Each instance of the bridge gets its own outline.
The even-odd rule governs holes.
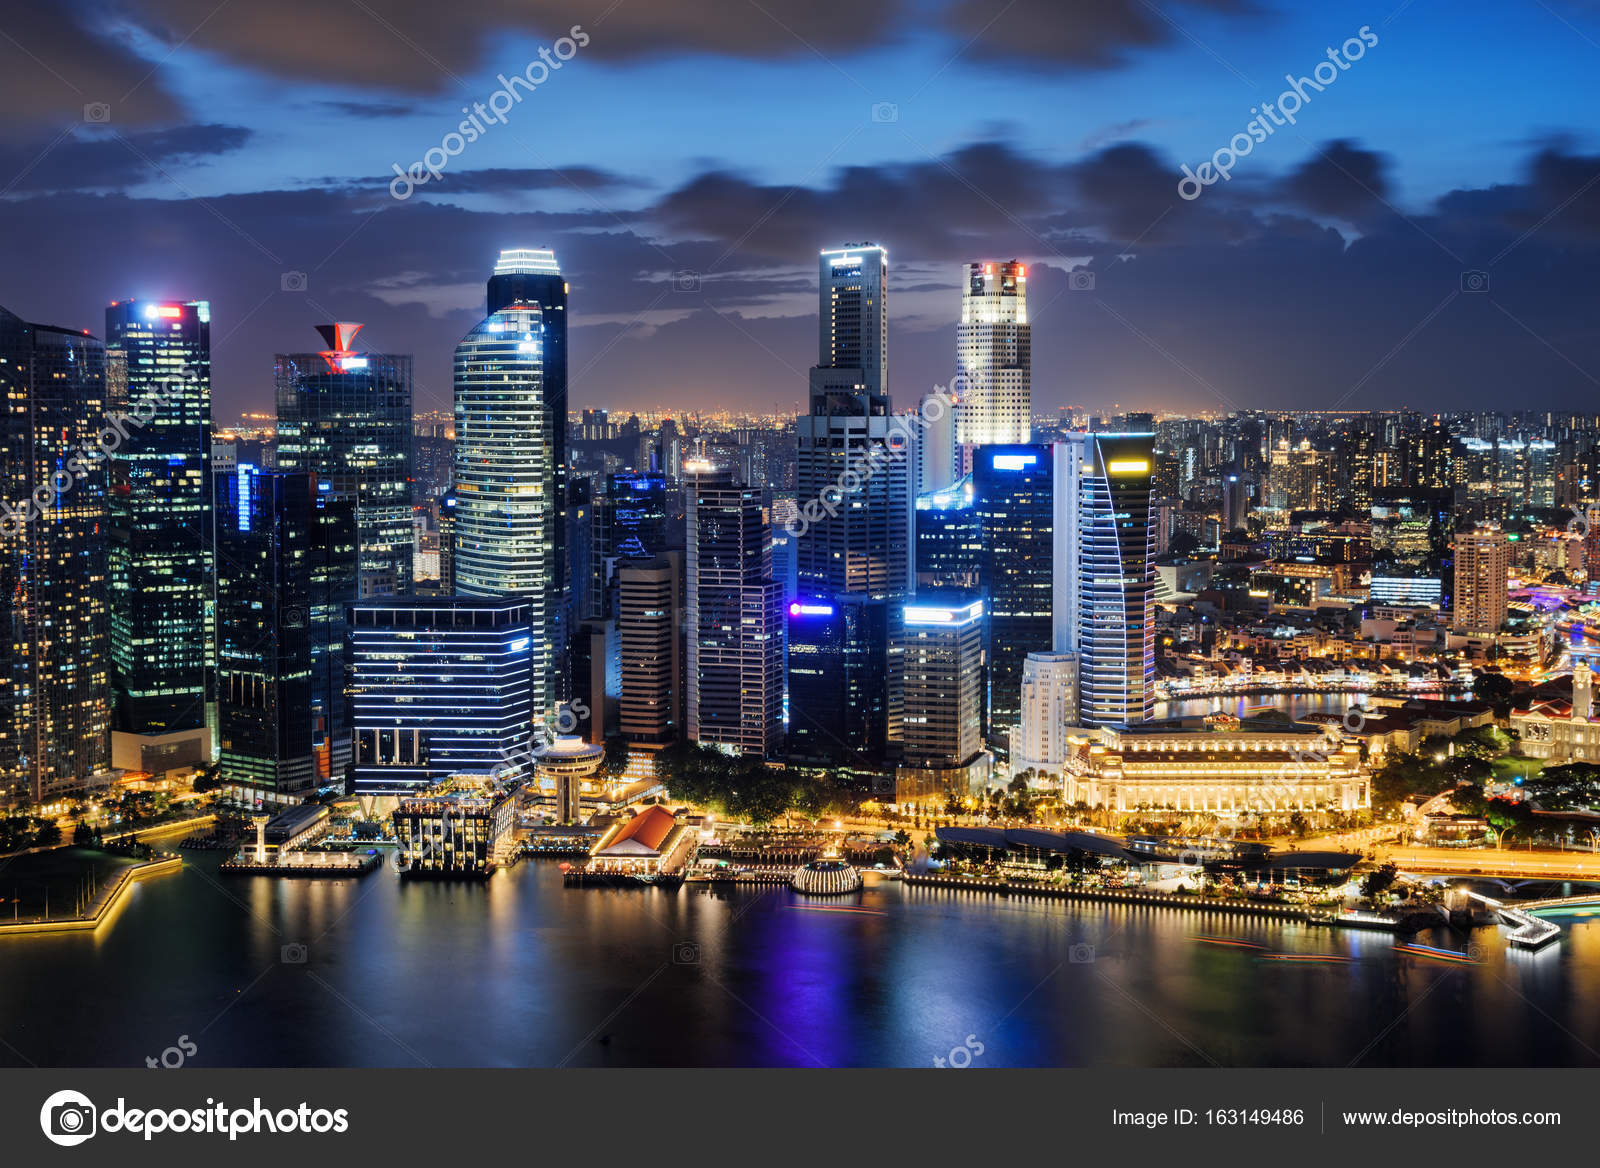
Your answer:
[[[1466,890],[1466,895],[1480,902],[1493,911],[1502,925],[1510,930],[1506,936],[1508,944],[1518,948],[1536,950],[1560,937],[1561,929],[1544,917],[1552,915],[1592,915],[1600,912],[1600,895],[1550,899],[1512,906],[1471,890]],[[1576,911],[1584,907],[1588,911]]]

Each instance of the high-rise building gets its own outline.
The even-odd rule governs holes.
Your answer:
[[[979,587],[983,556],[982,534],[972,478],[969,474],[944,489],[919,495],[916,500],[915,588],[918,594],[941,590],[976,591]]]
[[[887,388],[887,257],[881,247],[861,245],[822,251],[819,281],[819,361],[809,374],[810,413],[797,419],[796,518],[789,529],[795,533],[796,593],[833,609],[839,635],[791,614],[786,635],[793,663],[795,650],[837,655],[830,661],[814,660],[818,677],[859,677],[864,685],[827,693],[790,673],[789,721],[792,732],[808,727],[858,727],[871,749],[853,760],[864,767],[879,767],[900,732],[899,647],[894,633],[899,603],[910,593],[914,558],[913,484],[919,477],[919,428],[913,421],[893,415]],[[860,704],[838,721],[840,698]],[[861,660],[859,669],[845,662],[846,652]],[[840,736],[846,742],[857,738],[851,731]]]
[[[249,803],[297,803],[331,778],[343,782],[343,763],[348,761],[348,728],[343,717],[344,605],[357,572],[356,503],[320,490],[316,476],[298,472],[269,472],[245,462],[217,480],[219,747],[223,787]],[[340,595],[337,603],[329,603],[329,587]],[[334,738],[346,739],[336,751]]]
[[[1057,541],[1070,539],[1069,530],[1058,531],[1057,492],[1069,489],[1057,483],[1055,448],[1047,444],[981,447],[976,453],[972,478],[975,509],[982,547],[979,559],[979,584],[989,607],[987,661],[988,672],[987,731],[990,741],[1004,744],[1019,716],[1023,662],[1029,653],[1052,650],[1056,639]]]
[[[683,554],[671,552],[656,557],[624,559],[617,564],[617,626],[621,664],[620,733],[632,743],[663,746],[676,740],[683,730],[683,644],[679,632],[683,608]]]
[[[875,769],[885,766],[891,741],[888,675],[890,664],[889,601],[847,593],[821,597],[799,596],[787,605],[789,708],[788,756],[798,763]]]
[[[970,445],[1027,444],[1031,439],[1031,327],[1026,313],[1026,266],[1018,261],[969,263],[966,267],[957,335],[957,358],[962,380],[959,443]]]
[[[731,473],[705,470],[689,472],[686,571],[686,654],[688,739],[738,754],[765,757],[775,757],[781,742],[782,644],[779,586],[771,577],[769,529],[763,514],[760,490],[741,484]]]
[[[1151,483],[1154,435],[1149,433],[1098,433],[1081,436],[1081,458],[1077,461],[1076,610],[1074,621],[1079,655],[1080,724],[1087,726],[1129,726],[1151,719],[1154,703],[1154,538]]]
[[[111,412],[148,414],[149,421],[131,430],[110,459],[109,582],[113,703],[113,766],[152,773],[207,765],[215,755],[215,572],[211,470],[210,303],[128,300],[113,303],[107,310],[107,396]]]
[[[354,755],[351,789],[356,795],[393,795],[425,790],[454,775],[497,775],[507,781],[523,780],[532,775],[534,739],[530,699],[533,650],[539,619],[533,604],[522,599],[460,598],[382,598],[360,601],[350,607],[348,641]]]
[[[1496,526],[1481,526],[1456,535],[1454,546],[1454,604],[1453,627],[1459,630],[1487,633],[1497,632],[1506,621],[1508,610],[1508,573],[1512,565],[1512,549],[1505,532]]]
[[[412,356],[354,351],[358,323],[340,322],[316,327],[329,348],[315,353],[278,354],[275,359],[275,386],[278,420],[276,469],[314,475],[334,497],[355,501],[360,549],[359,598],[413,592],[414,544],[411,477],[414,434]]]
[[[566,664],[565,597],[560,554],[565,541],[556,464],[566,423],[546,395],[545,343],[546,314],[541,304],[520,301],[500,307],[467,334],[455,351],[456,480],[454,584],[461,596],[524,598],[533,627],[533,705],[537,719],[552,724],[565,697]]]
[[[105,349],[87,333],[25,322],[0,308],[0,382],[5,394],[5,410],[0,416],[0,478],[4,515],[0,520],[0,615],[5,622],[0,642],[0,806],[45,801],[109,782],[111,713],[109,637],[106,592],[107,472],[97,434],[107,421]]]
[[[989,776],[991,757],[983,748],[983,600],[950,597],[947,602],[931,603],[921,599],[905,605],[897,630],[902,643],[904,702],[901,761],[896,776],[896,801],[910,802],[937,795],[964,796],[983,786]]]
[[[565,676],[565,654],[573,588],[568,543],[569,468],[568,459],[568,296],[570,288],[552,250],[545,248],[514,248],[501,250],[487,287],[487,311],[490,317],[518,306],[533,310],[542,327],[538,331],[541,399],[550,445],[544,457],[553,480],[548,492],[555,501],[555,512],[551,517],[552,542],[549,555],[555,597],[552,602],[554,665],[558,679]],[[558,693],[557,702],[565,699],[564,693]]]
[[[887,351],[887,249],[869,243],[822,250],[819,263],[819,368],[839,371],[856,370],[861,375],[851,381],[872,396],[888,396]]]

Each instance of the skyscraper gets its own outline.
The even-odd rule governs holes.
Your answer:
[[[112,412],[149,414],[148,422],[129,431],[111,459],[109,581],[113,702],[113,765],[158,774],[178,767],[206,765],[214,755],[215,695],[215,573],[211,468],[210,303],[130,300],[113,303],[107,310],[107,394]]]
[[[1079,656],[1080,724],[1087,726],[1128,726],[1151,719],[1154,703],[1154,529],[1151,519],[1154,434],[1093,433],[1074,437],[1082,449],[1077,461],[1076,610],[1074,618]]]
[[[878,246],[863,245],[822,251],[819,281],[819,360],[809,374],[810,413],[797,419],[796,519],[790,528],[796,535],[796,589],[806,603],[831,609],[831,623],[789,606],[788,643],[791,657],[789,723],[806,758],[836,758],[841,750],[862,766],[881,766],[900,730],[896,603],[911,592],[914,552],[913,482],[918,478],[918,427],[893,415],[887,388],[886,252]],[[827,755],[815,754],[826,742],[824,731],[836,735]],[[800,656],[806,659],[798,682],[792,665]]]
[[[771,575],[769,529],[763,515],[760,490],[741,484],[731,473],[706,470],[689,474],[687,527],[686,654],[688,739],[735,753],[760,757],[775,757],[781,743],[782,645],[779,587]]]
[[[0,382],[6,397],[0,421],[0,481],[5,514],[0,520],[0,616],[5,622],[0,641],[0,806],[29,801],[40,802],[110,780],[109,634],[106,595],[107,472],[95,434],[107,423],[105,348],[86,333],[26,322],[0,308]]]
[[[1512,562],[1512,549],[1505,532],[1496,526],[1481,526],[1456,535],[1454,546],[1454,604],[1453,627],[1459,630],[1487,633],[1497,632],[1505,622],[1508,612],[1508,575]]]
[[[904,673],[904,708],[901,765],[897,774],[896,797],[899,803],[950,795],[965,796],[987,781],[992,757],[983,750],[982,718],[984,602],[979,598],[949,597],[932,604],[921,599],[906,605],[899,623]]]
[[[487,310],[490,316],[518,305],[534,309],[542,326],[538,334],[540,342],[541,398],[548,416],[549,450],[546,457],[553,479],[551,493],[556,505],[552,521],[551,572],[555,591],[554,632],[557,671],[563,676],[572,586],[567,523],[569,465],[567,455],[568,381],[568,322],[567,305],[570,286],[563,276],[553,251],[545,248],[514,248],[501,250],[487,287]]]
[[[299,472],[268,472],[246,462],[217,480],[219,743],[222,782],[246,801],[298,802],[323,782],[342,779],[349,754],[348,728],[343,716],[345,604],[357,573],[356,502],[319,490],[317,477]],[[327,603],[329,590],[341,593],[338,604]]]
[[[519,301],[498,308],[466,335],[455,351],[456,470],[455,475],[455,588],[461,596],[525,598],[533,630],[533,706],[537,719],[552,724],[565,694],[566,663],[565,602],[560,554],[565,542],[557,465],[566,418],[546,396],[546,314],[541,304]],[[496,290],[506,288],[491,281],[491,304]]]
[[[352,348],[359,323],[339,322],[316,327],[329,348],[315,353],[278,354],[275,360],[275,388],[277,408],[277,466],[278,470],[313,474],[336,497],[355,501],[360,545],[359,594],[346,599],[413,592],[414,535],[410,478],[413,444],[412,356],[357,352]]]
[[[888,396],[887,351],[887,249],[869,243],[822,250],[819,265],[819,368],[840,371],[856,370],[861,375],[851,380],[871,396]]]
[[[620,733],[632,743],[665,746],[678,738],[683,728],[682,696],[683,658],[679,629],[683,603],[683,554],[672,552],[648,559],[629,558],[617,563],[617,626],[621,664]]]
[[[1058,539],[1057,492],[1069,489],[1057,481],[1054,447],[1042,444],[981,447],[976,451],[972,479],[977,526],[980,532],[979,581],[989,607],[987,725],[990,742],[1005,744],[1019,715],[1023,662],[1029,653],[1053,649],[1055,643],[1057,582],[1055,553]],[[1063,528],[1058,538],[1071,540],[1070,528]]]
[[[958,443],[971,445],[1020,444],[1031,440],[1031,331],[1026,308],[1026,267],[1021,262],[973,262],[966,266],[957,337],[957,357],[961,375]]]

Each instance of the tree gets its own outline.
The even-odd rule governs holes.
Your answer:
[[[1480,700],[1491,702],[1494,706],[1497,716],[1503,717],[1508,715],[1511,699],[1515,691],[1515,686],[1512,680],[1497,672],[1485,672],[1477,675],[1473,684],[1473,695]]]
[[[1362,895],[1370,900],[1374,900],[1394,884],[1398,875],[1398,869],[1393,862],[1386,862],[1364,876],[1360,885]]]

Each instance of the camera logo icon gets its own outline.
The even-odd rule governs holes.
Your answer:
[[[292,270],[281,273],[280,280],[280,287],[283,292],[306,292],[308,287],[308,277],[306,273],[301,271]]]
[[[1078,269],[1069,273],[1068,280],[1068,286],[1071,291],[1094,291],[1096,286],[1096,277],[1093,271],[1085,269]]]
[[[296,942],[283,945],[280,951],[280,961],[284,964],[305,964],[307,960],[307,948],[305,944]]]
[[[84,105],[84,122],[103,124],[111,121],[112,112],[110,104],[103,102],[91,102]]]
[[[897,104],[888,102],[876,102],[871,107],[871,121],[879,124],[893,123],[899,121],[899,108]]]
[[[674,290],[682,292],[696,292],[700,291],[702,284],[701,272],[687,269],[683,269],[673,273]]]
[[[1477,292],[1487,292],[1490,288],[1490,276],[1487,271],[1477,270],[1468,270],[1460,274],[1460,291],[1464,293]]]
[[[673,963],[681,965],[691,965],[698,964],[700,959],[700,946],[694,941],[681,941],[673,946]]]
[[[61,1090],[48,1097],[41,1108],[40,1121],[44,1135],[54,1144],[70,1147],[80,1144],[94,1136],[97,1130],[97,1107],[84,1095],[74,1090]]]
[[[1080,942],[1069,947],[1068,958],[1070,964],[1090,964],[1096,960],[1096,948],[1089,944]]]

